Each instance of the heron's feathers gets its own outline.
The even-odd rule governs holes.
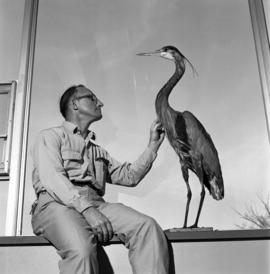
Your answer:
[[[189,144],[188,146],[188,144],[184,142],[179,139],[175,139],[177,140],[175,141],[180,143],[180,147],[181,146],[187,150],[190,150],[191,148]]]
[[[201,171],[198,169],[203,169],[204,178],[203,179],[203,183],[207,188],[214,199],[221,199],[224,195],[224,189],[221,168],[217,151],[210,135],[206,131],[204,127],[198,119],[190,112],[184,111],[183,113],[175,112],[174,127],[168,127],[166,131],[169,142],[179,157],[182,167],[183,165],[198,175]],[[175,128],[172,131],[171,128]]]
[[[210,182],[209,181],[211,191],[210,192],[210,193],[214,199],[218,200],[222,200],[220,199],[224,198],[224,192],[223,183],[222,181],[222,185],[221,187],[220,182],[218,178],[214,176]]]
[[[179,157],[183,176],[188,187],[188,169],[192,170],[198,177],[201,183],[207,187],[214,199],[220,200],[224,195],[224,190],[222,174],[217,151],[210,136],[197,118],[190,112],[186,111],[182,112],[176,111],[169,105],[169,95],[175,86],[182,77],[185,71],[185,62],[189,63],[195,73],[195,69],[188,59],[176,48],[172,46],[166,46],[157,51],[163,57],[170,59],[174,58],[175,64],[175,72],[163,86],[158,93],[155,102],[156,111],[158,118],[166,132],[166,135],[171,145]],[[201,200],[194,227],[197,227],[199,217],[203,202],[203,196],[201,196]],[[189,199],[186,207],[186,211],[184,227],[186,227],[190,199]]]

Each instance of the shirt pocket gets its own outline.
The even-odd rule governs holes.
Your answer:
[[[79,169],[81,169],[81,167],[84,161],[83,162],[83,158],[80,152],[75,151],[65,150],[66,151],[62,151],[62,156],[64,167],[67,172],[71,172],[75,171]]]
[[[106,159],[102,157],[97,157],[95,160],[95,169],[96,173],[95,175],[96,179],[99,183],[104,184],[106,182],[108,175],[108,169],[109,161]]]

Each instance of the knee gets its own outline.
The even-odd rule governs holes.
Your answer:
[[[81,245],[83,246],[77,247],[77,248],[73,250],[74,255],[79,258],[83,260],[88,259],[91,257],[96,256],[96,248],[92,246],[85,245]]]
[[[166,238],[164,233],[161,227],[160,226],[153,218],[147,216],[142,218],[135,231],[136,231],[133,235],[133,239],[136,239],[136,244],[137,246],[141,245],[138,243],[142,243],[144,245],[148,245],[145,243],[151,243],[155,245],[159,245],[166,246]]]
[[[69,254],[73,257],[75,257],[80,260],[85,261],[83,260],[88,260],[92,257],[96,257],[97,255],[97,246],[95,242],[91,241],[86,241],[78,244],[78,243],[70,249],[70,250]]]
[[[154,230],[157,231],[157,230],[160,231],[161,229],[157,222],[153,218],[148,216],[144,216],[141,221],[142,226],[144,229],[145,230],[151,232]]]

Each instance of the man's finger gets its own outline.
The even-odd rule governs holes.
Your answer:
[[[94,235],[99,239],[97,240],[101,240],[98,238],[100,238],[99,233],[97,229],[92,227],[92,231]]]
[[[112,239],[114,232],[113,234],[113,229],[111,224],[109,221],[106,223],[108,234],[108,240]]]
[[[98,240],[99,242],[103,242],[103,233],[102,232],[98,232],[97,235]]]
[[[102,238],[102,242],[107,242],[108,240],[109,234],[107,228],[105,224],[103,224],[100,226],[102,233],[101,231]]]
[[[96,233],[95,233],[99,241],[102,242],[103,240],[103,231],[101,227],[102,226],[98,226],[96,230]]]

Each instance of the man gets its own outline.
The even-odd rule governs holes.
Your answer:
[[[54,245],[62,259],[59,263],[60,274],[95,274],[99,273],[97,250],[98,244],[107,242],[116,234],[129,250],[129,258],[133,273],[140,274],[168,274],[168,252],[167,241],[161,228],[152,218],[142,214],[122,204],[105,202],[102,197],[105,192],[105,182],[127,186],[134,186],[138,184],[150,169],[159,147],[164,139],[164,133],[159,122],[155,121],[151,127],[149,144],[145,150],[134,163],[120,163],[109,155],[107,151],[95,143],[93,133],[88,129],[92,123],[102,118],[101,108],[104,106],[91,90],[82,85],[69,87],[60,98],[60,110],[65,119],[61,126],[41,131],[33,148],[34,167],[33,172],[33,186],[38,197],[32,208],[32,224],[35,235],[41,235],[47,239]]]

